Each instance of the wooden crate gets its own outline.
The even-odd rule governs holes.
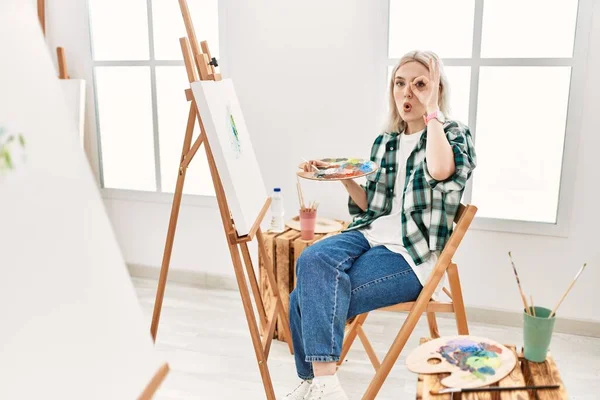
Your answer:
[[[450,374],[447,373],[441,374],[418,374],[416,400],[518,400],[538,399],[543,400],[560,400],[569,399],[557,367],[550,353],[544,363],[535,363],[525,360],[521,353],[517,354],[515,345],[505,345],[514,352],[518,360],[517,364],[510,374],[492,386],[504,386],[509,387],[531,385],[551,385],[558,384],[561,388],[551,390],[529,391],[479,392],[460,394],[430,395],[430,390],[444,388],[440,381]],[[424,343],[432,339],[422,338],[420,343]]]
[[[267,255],[271,258],[274,272],[284,308],[287,312],[289,308],[289,295],[296,285],[295,275],[296,261],[304,249],[322,239],[340,233],[336,232],[327,234],[316,234],[313,240],[304,240],[300,238],[300,232],[286,227],[286,230],[282,233],[274,233],[268,232],[264,234]],[[265,307],[268,316],[274,307],[273,297],[267,281],[267,276],[264,270],[265,266],[263,260],[259,253],[259,288],[262,295],[265,300]],[[274,337],[281,341],[285,340],[283,329],[280,328],[281,322],[279,318],[275,330]],[[263,334],[263,329],[261,326],[261,334]],[[347,224],[343,222],[345,228]]]

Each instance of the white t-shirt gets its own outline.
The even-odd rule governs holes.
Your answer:
[[[427,261],[417,266],[403,244],[402,237],[402,227],[401,223],[402,203],[406,178],[406,165],[408,159],[420,140],[424,130],[422,131],[407,135],[403,133],[400,135],[399,146],[397,154],[397,175],[395,185],[394,196],[392,202],[392,208],[389,214],[378,218],[367,227],[359,229],[368,241],[371,247],[382,245],[396,253],[401,254],[414,271],[420,282],[424,286],[432,271],[438,259],[438,252],[433,252]],[[433,295],[436,300],[445,282],[445,276],[441,281]],[[425,222],[429,229],[431,220]]]

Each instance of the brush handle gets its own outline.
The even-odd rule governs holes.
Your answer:
[[[436,394],[459,393],[480,392],[484,391],[489,392],[510,391],[517,390],[530,390],[553,389],[559,389],[561,385],[541,385],[539,386],[531,386],[509,387],[493,387],[471,388],[450,388],[438,390],[431,390],[430,393],[436,395]]]
[[[587,263],[581,267],[581,268],[576,275],[574,279],[569,286],[561,298],[558,303],[552,311],[548,318],[552,318],[555,314],[558,309],[576,282],[583,271],[587,265]]]

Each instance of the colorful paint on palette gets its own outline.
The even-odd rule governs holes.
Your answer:
[[[438,350],[442,357],[451,364],[471,373],[471,377],[467,376],[466,378],[472,378],[484,380],[486,375],[495,375],[502,362],[500,355],[503,351],[503,349],[492,344],[477,342],[467,339],[458,339],[449,342]]]
[[[372,172],[377,169],[377,165],[373,161],[350,158],[327,158],[320,160],[331,164],[328,168],[320,170],[319,172],[315,172],[315,177],[322,179],[333,179],[348,178],[356,176],[361,176]]]

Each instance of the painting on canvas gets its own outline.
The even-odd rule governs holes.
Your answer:
[[[199,114],[202,119],[229,206],[232,214],[238,235],[242,236],[247,234],[256,220],[268,197],[250,137],[232,81],[228,78],[220,81],[202,81],[191,83]]]

